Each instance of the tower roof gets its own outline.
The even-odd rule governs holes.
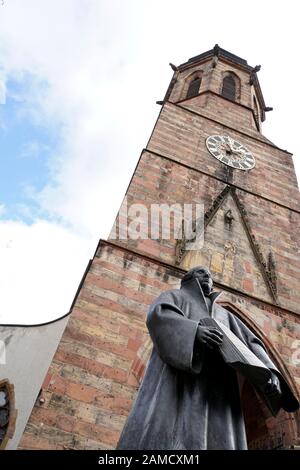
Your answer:
[[[239,65],[241,65],[245,67],[251,71],[253,68],[249,66],[246,60],[226,50],[221,48],[217,45],[215,45],[213,49],[210,50],[193,57],[188,60],[188,64],[196,62],[213,56],[216,55],[223,58],[227,59],[230,61],[234,62]]]
[[[202,53],[189,59],[188,61],[180,65],[179,68],[186,68],[193,65],[197,62],[201,62],[214,56],[222,58],[239,66],[245,69],[245,68],[250,72],[255,69],[249,65],[246,60],[220,47],[217,44],[210,50]]]

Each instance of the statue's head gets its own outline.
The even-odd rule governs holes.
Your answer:
[[[182,285],[186,282],[195,278],[198,279],[198,280],[205,295],[209,295],[211,293],[213,285],[213,281],[212,276],[208,268],[202,266],[198,266],[191,269],[185,274],[181,282]]]

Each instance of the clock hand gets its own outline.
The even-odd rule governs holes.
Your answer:
[[[229,146],[231,150],[231,151],[235,151],[234,144],[233,140],[229,138]]]
[[[238,147],[236,147],[236,143],[232,140],[230,140],[230,147],[233,152],[241,152],[245,153],[244,152],[241,147],[242,147],[241,145]]]
[[[233,145],[231,145],[231,150],[233,153],[234,154],[241,158],[244,158],[245,157],[245,153],[246,153],[244,149],[243,150],[242,146],[238,147],[238,148]]]

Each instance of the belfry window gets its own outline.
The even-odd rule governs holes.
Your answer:
[[[201,77],[196,77],[190,82],[186,97],[189,98],[196,96],[200,93],[199,92],[201,84]]]
[[[234,101],[236,100],[236,83],[234,77],[231,75],[226,75],[223,80],[222,91],[222,96],[231,100]]]

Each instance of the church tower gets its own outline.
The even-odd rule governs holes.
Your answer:
[[[20,448],[79,449],[114,449],[142,378],[152,346],[145,324],[146,315],[150,304],[163,291],[179,286],[183,274],[192,266],[205,265],[212,271],[216,290],[224,291],[220,302],[242,319],[264,342],[270,355],[296,394],[300,392],[300,264],[299,249],[300,215],[299,193],[291,153],[279,148],[262,134],[261,129],[267,110],[257,76],[260,67],[249,66],[247,61],[216,46],[213,49],[190,59],[178,67],[171,64],[173,76],[164,98],[159,104],[161,109],[147,146],[142,152],[126,193],[119,215],[108,240],[100,240],[94,257],[89,265],[76,296],[68,323],[53,359],[20,443]],[[246,384],[241,392],[249,448],[260,449],[290,448],[300,444],[300,415],[281,411],[276,418],[272,417],[250,385]],[[155,234],[149,232],[149,219],[133,223],[133,212],[151,217],[153,207],[161,209],[161,204],[173,209],[170,218],[174,225],[177,211],[186,205],[201,207],[202,211],[198,218],[191,215],[194,232],[200,231],[202,243],[192,249],[184,230],[164,238],[161,233],[161,212],[151,224]]]

